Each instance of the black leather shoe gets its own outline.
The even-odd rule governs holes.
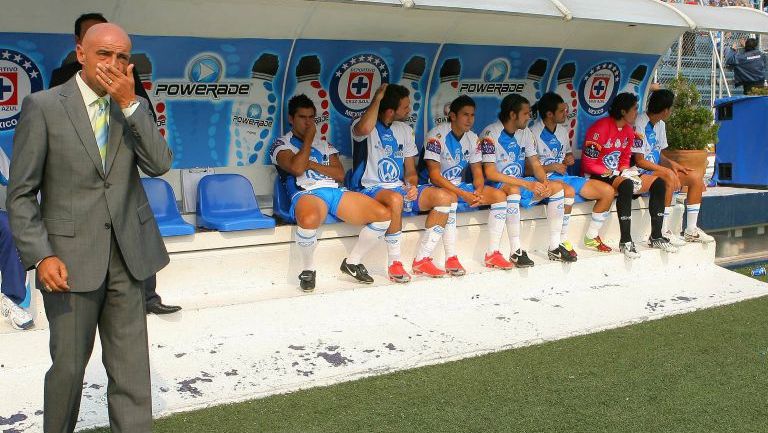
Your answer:
[[[162,315],[176,313],[183,308],[179,306],[166,305],[162,303],[155,303],[146,306],[146,310],[147,314],[151,314]]]

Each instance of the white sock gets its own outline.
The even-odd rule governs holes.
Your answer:
[[[435,247],[443,236],[444,228],[439,225],[434,225],[434,226],[426,228],[422,236],[419,248],[416,256],[415,261],[419,261],[427,257],[431,257]]]
[[[671,218],[671,214],[674,207],[670,206],[664,208],[664,214],[662,226],[662,233],[664,234],[668,232],[669,230],[669,226]]]
[[[561,242],[565,242],[568,238],[568,232],[571,214],[568,210],[563,217],[563,223],[561,232],[560,237]],[[574,203],[575,203],[575,199],[572,197],[564,197],[564,207],[567,208],[571,207],[571,211]]]
[[[554,195],[550,196],[547,205],[547,218],[549,223],[550,233],[550,250],[554,250],[558,247],[561,241],[561,234],[564,223],[564,194],[562,190]]]
[[[446,259],[456,255],[455,246],[457,236],[456,213],[458,203],[452,203],[450,209],[444,231],[443,241]]]
[[[360,231],[357,242],[347,258],[347,264],[360,264],[364,255],[374,247],[379,240],[381,240],[390,224],[389,220],[381,222],[373,222],[368,224]]]
[[[592,212],[591,219],[586,233],[586,237],[592,239],[598,236],[599,231],[608,217],[609,212]]]
[[[686,227],[686,231],[691,232],[697,228],[697,224],[698,216],[700,208],[700,204],[695,204],[691,205],[686,205],[686,214],[687,218]]]
[[[512,194],[507,196],[506,225],[510,246],[510,252],[514,253],[521,248],[520,235],[521,228],[520,201],[521,197],[520,194]]]
[[[388,265],[392,265],[393,262],[397,261],[401,261],[401,239],[402,231],[397,231],[399,232],[389,234],[385,234],[384,238],[387,245],[388,255]]]
[[[314,270],[314,266],[313,259],[315,248],[317,244],[317,229],[305,229],[297,226],[295,237],[295,241],[299,248],[303,264],[302,270]]]
[[[487,253],[490,254],[500,249],[500,240],[503,233],[506,218],[506,213],[507,205],[506,201],[491,204],[488,219],[489,240]]]

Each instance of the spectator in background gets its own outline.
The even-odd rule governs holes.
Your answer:
[[[177,312],[181,310],[181,306],[167,305],[162,303],[162,299],[156,291],[157,281],[154,275],[148,279],[144,283],[146,306],[147,313],[158,314],[169,314]],[[61,66],[53,71],[50,79],[49,88],[65,83],[79,71],[81,70],[82,66],[77,60],[73,51],[65,59]],[[86,13],[77,18],[74,25],[75,43],[80,45],[87,30],[94,25],[109,22],[101,13]],[[150,100],[143,85],[136,69],[133,70],[134,88],[135,94],[145,99]],[[148,107],[156,121],[156,115],[151,103]]]
[[[758,40],[755,38],[742,39],[738,42],[734,43],[732,47],[726,47],[724,54],[726,65],[734,70],[735,86],[743,86],[744,94],[749,94],[752,89],[756,87],[764,87],[766,78],[766,70],[768,70],[768,56],[758,50]]]

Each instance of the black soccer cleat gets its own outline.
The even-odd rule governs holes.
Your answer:
[[[348,264],[345,257],[339,269],[344,273],[353,277],[358,281],[366,284],[370,284],[374,282],[374,279],[369,275],[367,270],[363,264]]]
[[[574,257],[564,245],[560,244],[556,249],[548,251],[548,259],[555,261],[560,261],[564,262],[569,263],[577,261],[577,257]]]
[[[308,270],[303,270],[299,275],[300,287],[302,291],[307,292],[311,292],[315,289],[316,279],[316,271]]]
[[[529,258],[526,251],[521,249],[517,250],[510,255],[509,260],[514,263],[516,268],[525,268],[534,266],[534,262]]]

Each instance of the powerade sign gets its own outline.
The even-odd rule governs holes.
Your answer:
[[[449,103],[461,94],[472,96],[477,104],[475,131],[496,120],[500,101],[508,94],[520,94],[533,103],[547,90],[557,91],[569,106],[567,123],[577,154],[587,127],[606,112],[616,94],[630,90],[642,97],[658,56],[534,47],[447,45],[391,42],[311,40],[235,39],[153,36],[134,36],[132,60],[157,116],[159,130],[174,151],[174,168],[241,166],[271,164],[268,149],[275,139],[290,128],[287,117],[287,101],[294,95],[305,94],[315,103],[318,135],[333,144],[343,155],[351,156],[350,123],[364,113],[381,83],[403,84],[410,92],[411,107],[405,121],[414,128],[417,145],[422,146],[425,131],[448,120]],[[70,35],[0,33],[0,146],[9,156],[22,102],[27,95],[45,88],[52,72],[74,49]],[[395,176],[399,166],[385,165],[379,168],[386,176]]]

